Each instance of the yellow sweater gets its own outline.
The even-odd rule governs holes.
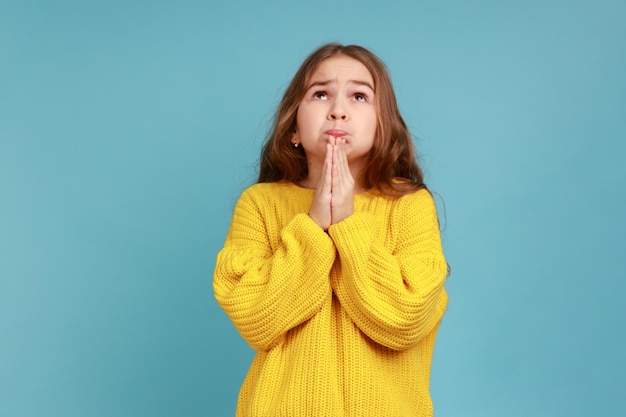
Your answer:
[[[435,206],[429,191],[423,190],[398,198],[389,198],[372,191],[355,195],[355,213],[325,232],[307,215],[315,191],[290,183],[258,183],[245,190],[237,203],[224,247],[218,254],[213,282],[216,299],[229,316],[241,335],[257,352],[240,391],[236,416],[244,417],[387,417],[432,416],[433,410],[429,389],[430,371],[436,332],[447,304],[447,295],[443,286],[447,272],[447,265],[443,255]]]

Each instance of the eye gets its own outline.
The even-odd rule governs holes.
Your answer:
[[[357,93],[354,95],[354,99],[359,102],[367,102],[368,100],[367,96],[365,94],[361,93]]]
[[[313,99],[321,100],[325,100],[327,99],[327,95],[325,91],[317,91],[313,93]]]

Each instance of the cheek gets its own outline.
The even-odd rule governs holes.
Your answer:
[[[378,119],[377,121],[376,113],[373,113],[368,119],[368,129],[372,136],[376,136],[378,128]]]
[[[300,108],[298,111],[296,119],[296,127],[299,131],[306,127],[307,123],[308,118],[309,120],[307,109],[305,108]]]

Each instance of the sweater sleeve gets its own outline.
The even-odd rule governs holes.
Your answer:
[[[332,292],[328,278],[336,253],[330,237],[320,229],[308,215],[301,213],[293,216],[279,233],[277,245],[273,248],[267,230],[274,230],[279,214],[263,206],[262,198],[254,198],[247,190],[237,203],[223,249],[217,255],[213,284],[216,299],[232,321],[244,339],[256,350],[269,350],[283,340],[287,331],[304,322],[316,314]]]
[[[343,307],[356,325],[368,336],[375,341],[394,350],[409,348],[426,336],[436,327],[444,313],[447,302],[447,295],[443,286],[447,273],[447,264],[443,254],[435,205],[431,195],[427,190],[422,190],[400,198],[387,225],[379,224],[375,216],[367,212],[357,212],[338,224],[331,226],[329,232],[338,250],[340,273],[331,280],[331,284]],[[377,227],[394,227],[397,235],[394,249],[390,250],[378,239]]]

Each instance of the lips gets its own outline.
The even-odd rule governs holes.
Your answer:
[[[342,137],[348,135],[348,132],[340,129],[330,129],[325,132],[326,133],[329,135],[336,137]]]

